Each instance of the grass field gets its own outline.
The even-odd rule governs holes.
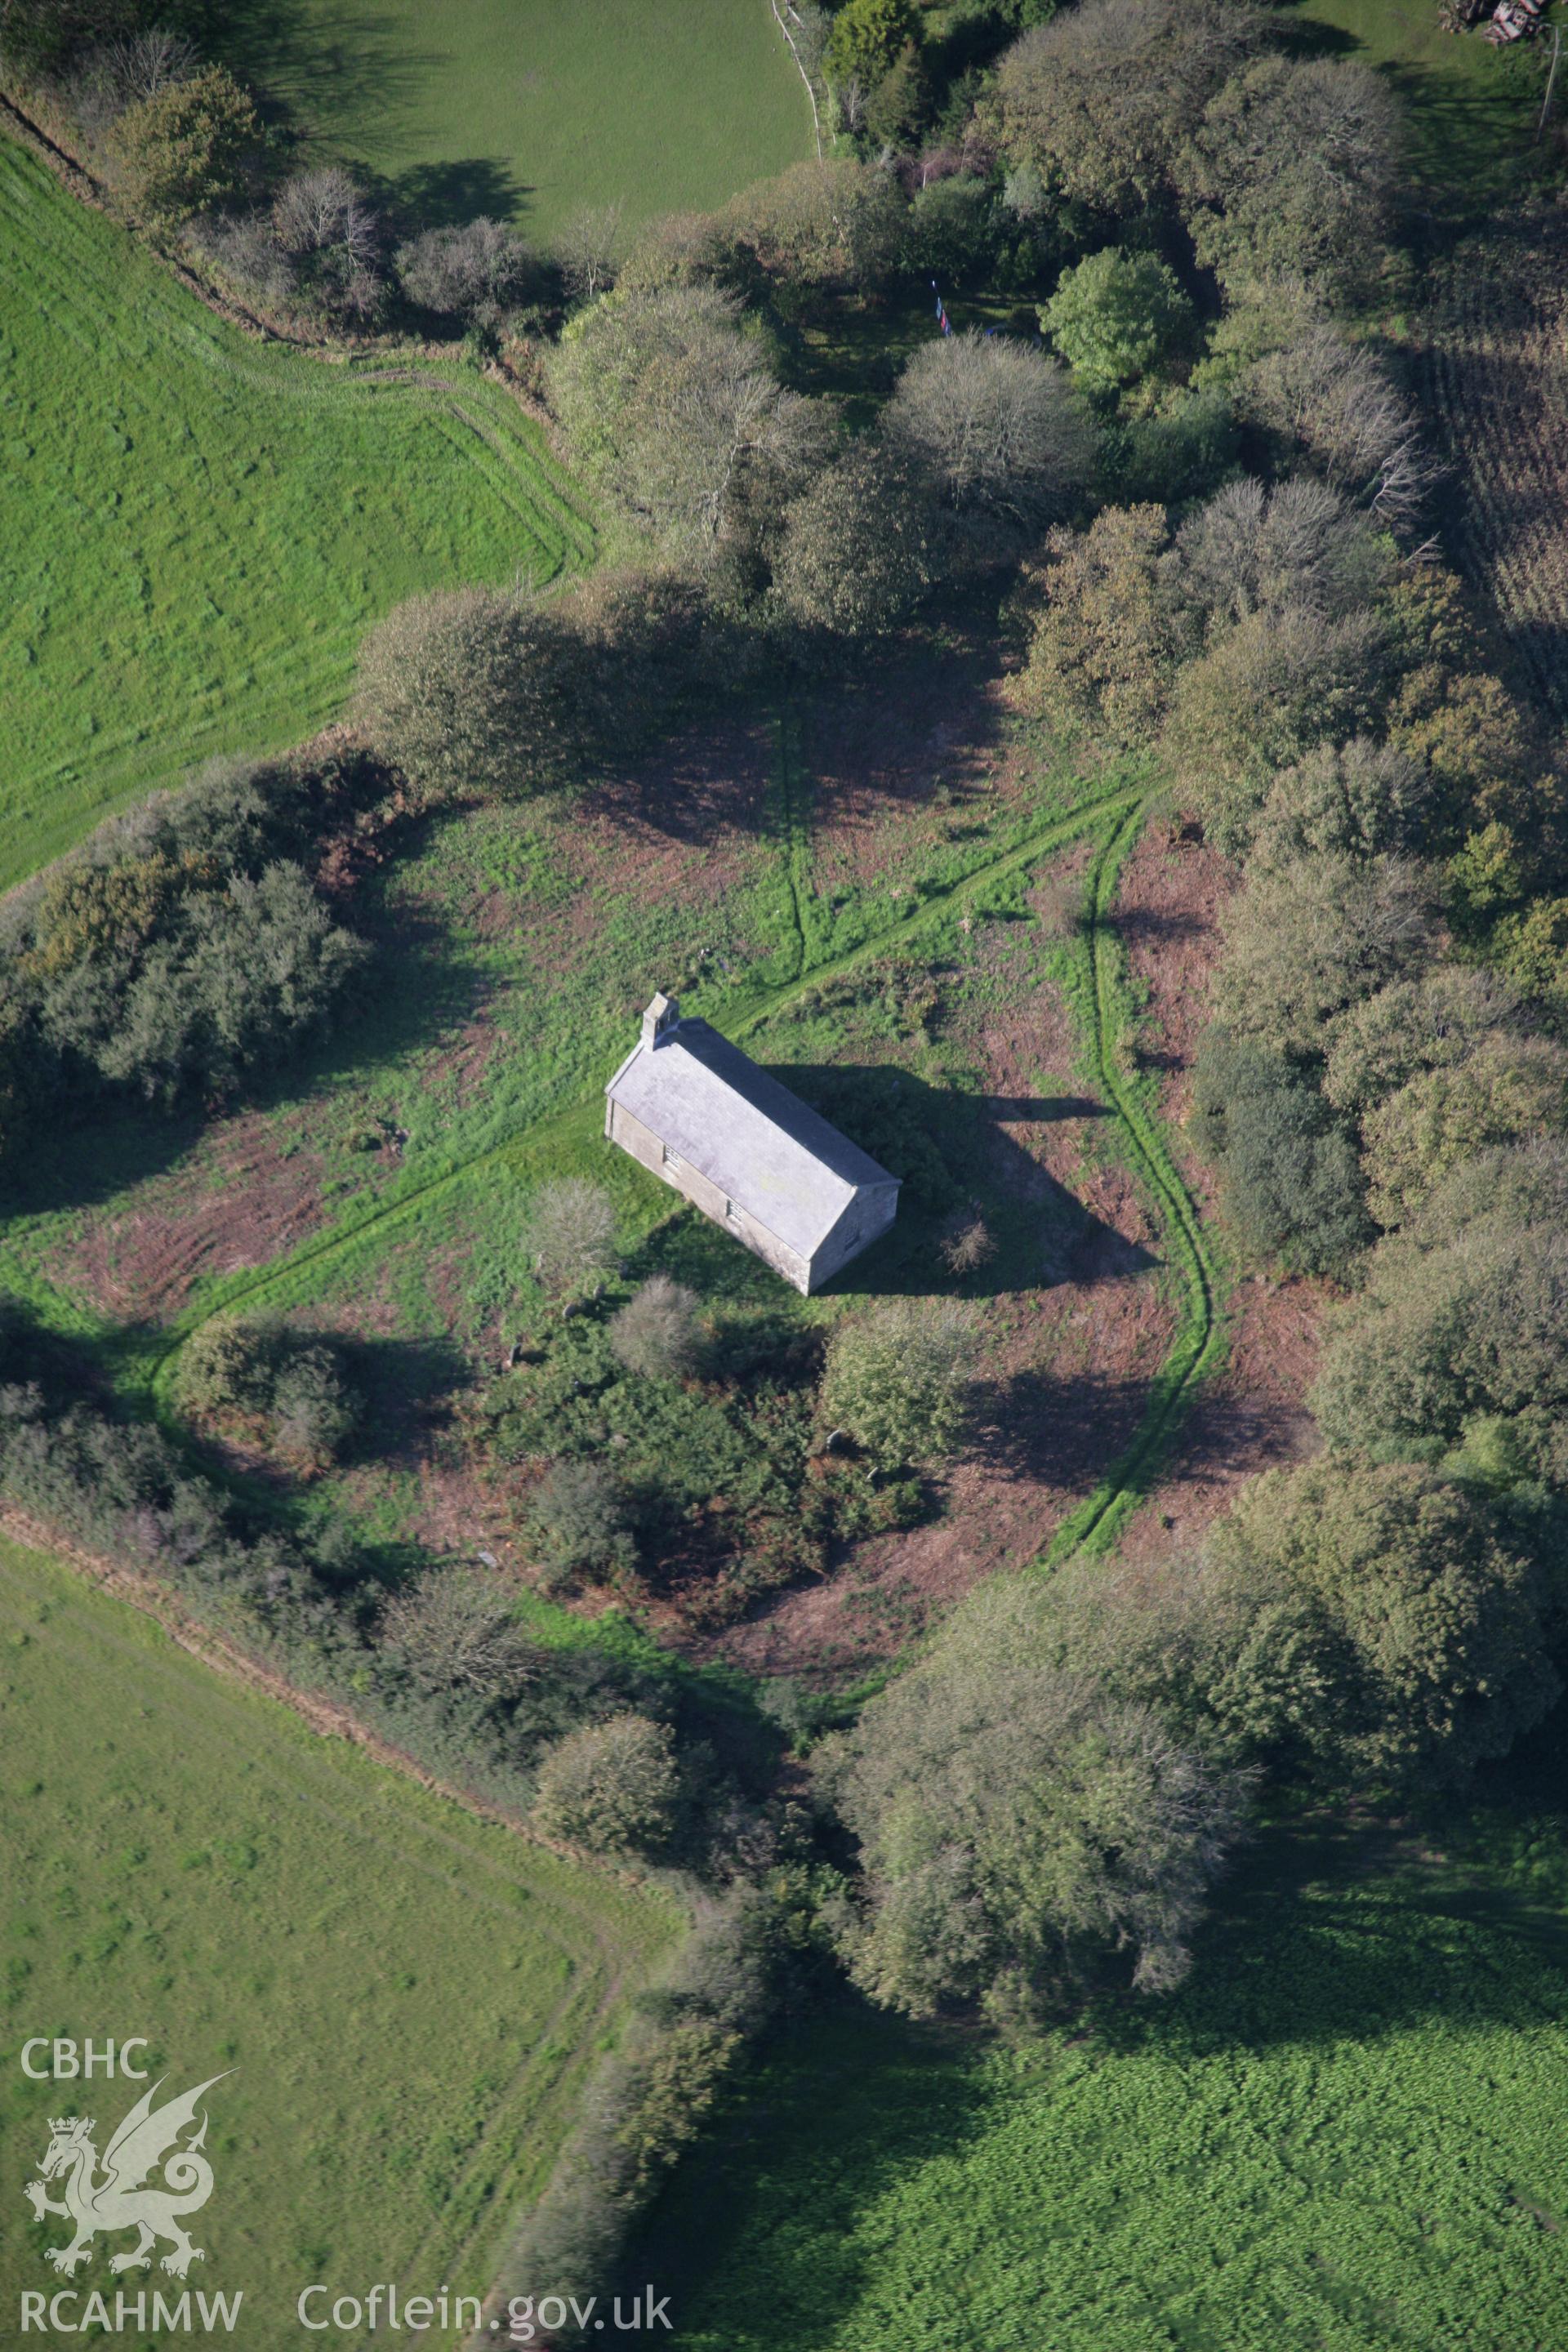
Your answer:
[[[178,2090],[234,2068],[208,2102],[216,2189],[195,2234],[207,2252],[190,2285],[246,2294],[242,2352],[295,2340],[294,2296],[314,2280],[357,2292],[376,2280],[481,2293],[508,2219],[547,2175],[595,2053],[677,1929],[663,1900],[616,1885],[446,1805],[191,1659],[139,1613],[46,1559],[0,1543],[0,1881],[6,1888],[0,1960],[0,2109],[8,2225],[0,2237],[0,2306],[14,2314],[17,2291],[50,2283],[41,2249],[62,2241],[59,2221],[22,2225],[21,2185],[47,2140],[47,2116],[79,2109],[100,2118],[99,2145],[137,2093],[132,2084],[29,2083],[16,2058],[30,2035],[150,2037],[149,2063]],[[103,2288],[113,2242],[77,2280]]]
[[[1205,1940],[1192,1990],[1142,2014],[1110,2009],[1017,2057],[845,2007],[783,2050],[654,2214],[647,2242],[690,2352],[1497,2352],[1568,2338],[1568,2154],[1561,2122],[1568,2053],[1568,1848],[1561,1819],[1495,1842],[1486,1867],[1459,1870],[1373,1836],[1275,1835]]]
[[[592,554],[591,524],[514,404],[475,373],[344,368],[250,341],[211,314],[116,227],[70,197],[20,148],[0,141],[0,436],[8,494],[0,562],[0,699],[6,709],[7,767],[0,790],[0,887],[60,851],[110,805],[178,777],[189,762],[216,751],[279,749],[307,735],[340,709],[362,632],[404,594],[456,580],[545,579]]]
[[[677,208],[712,208],[735,191],[813,152],[809,99],[766,0],[663,0],[655,9],[616,0],[444,0],[438,11],[408,0],[294,0],[283,8],[247,6],[226,11],[225,53],[286,104],[327,153],[368,163],[426,217],[509,215],[543,243],[582,205],[621,203],[628,223]]]

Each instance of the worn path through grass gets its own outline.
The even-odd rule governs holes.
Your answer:
[[[1077,1011],[1088,1032],[1094,1073],[1113,1110],[1122,1150],[1155,1210],[1181,1286],[1180,1316],[1170,1351],[1154,1381],[1142,1422],[1131,1444],[1097,1488],[1058,1528],[1047,1551],[1053,1562],[1081,1547],[1106,1549],[1149,1489],[1167,1454],[1197,1383],[1219,1350],[1218,1279],[1197,1208],[1167,1145],[1152,1087],[1127,1074],[1120,1049],[1131,1013],[1125,961],[1110,922],[1121,872],[1137,840],[1147,809],[1140,803],[1120,819],[1100,847],[1089,867],[1086,893],[1084,952],[1089,982]]]

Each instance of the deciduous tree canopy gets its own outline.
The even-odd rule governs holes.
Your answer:
[[[1152,201],[1167,187],[1182,142],[1195,129],[1208,102],[1255,47],[1261,32],[1257,13],[1230,0],[1085,0],[1022,37],[1000,61],[997,102],[1004,142],[1013,163],[1034,165],[1048,186],[1099,211],[1126,215]]]
[[[877,2000],[920,2017],[951,2004],[985,2000],[999,2015],[1016,2014],[1126,1950],[1136,1987],[1157,1992],[1179,1981],[1188,1964],[1187,1940],[1240,1821],[1241,1784],[1173,1736],[1152,1708],[1113,1697],[1091,1678],[1049,1667],[1028,1593],[999,1581],[950,1618],[928,1655],[867,1706],[833,1771],[838,1811],[859,1843],[867,1907],[846,1938],[852,1974]]]

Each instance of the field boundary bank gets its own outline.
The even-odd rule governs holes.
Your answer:
[[[1185,1308],[1136,1433],[1100,1485],[1068,1515],[1037,1557],[1047,1567],[1084,1545],[1105,1549],[1139,1500],[1218,1344],[1217,1280],[1203,1238],[1198,1212],[1156,1128],[1133,1099],[1116,1066],[1113,1043],[1121,1023],[1113,1000],[1117,976],[1107,941],[1107,919],[1124,860],[1135,842],[1152,797],[1148,784],[1121,785],[1085,803],[969,873],[931,891],[908,914],[842,953],[815,963],[798,900],[799,815],[795,742],[788,719],[780,717],[780,854],[797,910],[795,972],[747,1005],[742,992],[728,1024],[732,1036],[744,1038],[813,988],[895,951],[928,925],[1039,857],[1110,823],[1089,867],[1086,939],[1089,973],[1090,1056],[1124,1140],[1130,1165],[1164,1228],[1186,1289]],[[466,1159],[449,1163],[395,1201],[374,1205],[363,1218],[315,1239],[278,1265],[257,1270],[174,1328],[138,1380],[154,1418],[166,1422],[165,1391],[170,1370],[190,1339],[214,1318],[259,1302],[424,1208],[486,1170],[535,1157],[564,1128],[582,1118],[594,1097],[584,1091],[545,1117]]]
[[[786,43],[806,90],[812,111],[816,157],[819,162],[823,160],[823,148],[820,118],[816,91],[800,55],[796,43],[788,26],[784,11],[780,5],[780,0],[770,0],[773,15]]]
[[[179,1596],[153,1578],[86,1549],[27,1514],[0,1504],[0,1534],[153,1622],[180,1653],[214,1675],[216,1690],[226,1683],[281,1704],[321,1741],[341,1737],[375,1766],[518,1842],[630,1895],[669,1900],[675,1922],[671,1950],[679,1950],[692,1928],[695,1908],[690,1893],[652,1884],[649,1877],[535,1832],[524,1821],[431,1773],[335,1704],[289,1684],[190,1612]],[[415,1817],[436,1859],[375,1832],[356,1829],[333,1795],[333,1784],[306,1773],[291,1792],[342,1831],[368,1836],[401,1869],[411,1869],[437,1885],[461,1885],[468,1897],[489,1905],[500,1924],[516,1916],[493,1885],[515,1884],[497,1855],[458,1843],[449,1828]],[[621,1998],[627,1968],[626,1952],[592,1906],[568,1890],[551,1886],[549,1901],[591,1941],[602,1979],[580,2046],[591,2053]],[[539,2038],[509,2080],[509,2092],[554,2040],[561,2015],[574,1995],[570,1979]],[[553,2176],[553,2163],[540,2187],[501,2198],[510,2243]],[[494,2214],[488,2207],[472,2216],[459,2259],[493,2238]],[[398,2283],[406,2295],[417,2283],[418,2249],[403,2264]],[[487,2122],[467,2160],[465,2178],[487,2159]],[[558,2100],[566,2060],[562,2055],[552,2066],[544,2095]],[[220,1728],[216,1734],[230,1755],[244,1754],[238,1733]],[[563,2146],[574,2129],[574,2105],[563,2105]],[[547,1922],[542,1930],[555,1949],[571,1948]],[[514,2169],[523,2159],[520,2147],[500,2160]],[[494,2275],[492,2263],[478,2263],[487,2281]],[[280,1778],[291,1769],[286,1758],[276,1764]],[[315,1772],[335,1770],[321,1755]],[[479,2291],[487,2305],[495,2289],[488,2284]],[[650,1982],[670,1964],[668,1952]],[[354,2337],[367,2348],[379,2338]]]
[[[413,1757],[365,1726],[343,1703],[304,1689],[250,1654],[232,1638],[203,1622],[173,1590],[150,1574],[92,1551],[16,1507],[0,1503],[0,1532],[19,1546],[61,1563],[87,1582],[150,1618],[183,1653],[255,1695],[280,1703],[321,1739],[341,1738],[379,1765],[489,1826],[503,1828],[523,1842],[635,1892],[647,1887],[647,1875],[614,1865],[535,1831],[522,1817],[431,1772]]]
[[[1141,1497],[1151,1469],[1168,1446],[1217,1340],[1215,1286],[1196,1209],[1160,1137],[1121,1079],[1113,1054],[1122,1018],[1116,999],[1121,977],[1108,936],[1107,919],[1125,863],[1155,796],[1147,782],[1121,785],[1081,804],[966,875],[935,889],[886,929],[813,965],[808,929],[799,902],[803,777],[796,772],[796,741],[786,714],[781,714],[779,731],[779,845],[795,906],[798,962],[794,976],[768,991],[731,1024],[735,1035],[748,1034],[823,981],[879,960],[998,883],[1086,835],[1098,839],[1089,869],[1085,931],[1090,988],[1091,1049],[1095,1068],[1121,1127],[1134,1173],[1151,1198],[1187,1283],[1187,1306],[1132,1441],[1093,1495],[1065,1521],[1035,1565],[1049,1568],[1071,1549],[1105,1548]],[[517,1817],[442,1780],[360,1723],[347,1707],[297,1688],[197,1620],[158,1580],[60,1540],[24,1513],[0,1508],[0,1529],[52,1556],[153,1619],[186,1653],[262,1696],[277,1698],[320,1737],[347,1738],[370,1759],[468,1812],[593,1872],[602,1867],[574,1850],[537,1836]],[[213,1316],[363,1241],[366,1234],[481,1169],[547,1147],[551,1131],[582,1114],[587,1096],[443,1171],[418,1189],[206,1309],[157,1358],[149,1384],[153,1413],[160,1413],[162,1377],[190,1336]],[[647,1881],[614,1868],[603,1874],[634,1889]],[[537,2198],[526,2200],[510,2227],[519,2227]],[[489,2314],[497,2290],[493,2286],[482,2307]]]
[[[9,129],[71,197],[132,236],[137,247],[212,311],[253,338],[311,353],[332,347],[311,344],[275,329],[213,289],[176,257],[136,236],[111,208],[106,190],[81,161],[63,146],[5,90],[0,89],[0,128]]]
[[[78,845],[85,830],[138,793],[167,786],[216,751],[280,752],[343,717],[352,689],[357,640],[397,595],[479,567],[499,583],[521,572],[545,599],[593,571],[605,552],[604,515],[564,461],[553,433],[498,369],[480,373],[452,352],[408,343],[337,356],[243,333],[91,207],[75,203],[33,144],[11,136],[0,99],[0,299],[19,345],[16,379],[39,448],[28,450],[50,495],[74,489],[47,425],[49,379],[37,369],[86,352],[81,415],[109,414],[122,390],[158,411],[153,450],[184,469],[121,536],[89,498],[82,509],[90,546],[126,566],[127,593],[111,599],[94,567],[61,586],[41,530],[22,535],[16,629],[35,600],[55,604],[62,647],[73,635],[122,670],[126,694],[106,695],[57,651],[55,692],[40,691],[37,661],[17,669],[18,750],[7,778],[2,882],[11,887]],[[242,620],[222,533],[203,502],[202,466],[218,465],[227,529],[258,529],[258,574],[301,625],[290,630],[268,606]],[[286,479],[296,450],[339,492],[370,486],[353,505],[358,559],[336,553],[333,534]],[[194,580],[171,575],[144,609],[130,591],[179,519],[194,525]],[[274,485],[243,476],[260,443],[283,469],[284,512],[306,526],[305,548],[273,520]],[[453,512],[469,520],[478,560],[447,524]],[[78,686],[91,723],[71,724]]]
[[[38,161],[68,194],[131,237],[138,251],[214,314],[257,342],[295,352],[325,366],[346,369],[362,352],[373,358],[379,348],[296,335],[252,312],[219,290],[174,255],[140,236],[112,208],[106,191],[87,167],[24,110],[11,94],[0,88],[0,127]],[[550,461],[564,470],[549,413],[503,364],[491,360],[482,371],[484,380],[495,383],[531,422],[547,435]],[[398,361],[388,351],[385,368],[366,367],[357,372],[358,380],[400,379],[443,393],[455,403],[462,388],[435,374],[420,374],[420,360]]]

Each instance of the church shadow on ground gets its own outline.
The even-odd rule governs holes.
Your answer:
[[[938,1293],[977,1298],[1071,1282],[1096,1285],[1131,1278],[1159,1263],[1150,1251],[1098,1217],[1007,1131],[1019,1123],[1108,1118],[1104,1105],[1076,1093],[1026,1097],[977,1093],[936,1085],[897,1065],[773,1065],[769,1071],[902,1181],[898,1218],[890,1230],[826,1286],[830,1295],[869,1297]],[[965,1274],[952,1270],[942,1246],[977,1218],[987,1227],[994,1254]]]

